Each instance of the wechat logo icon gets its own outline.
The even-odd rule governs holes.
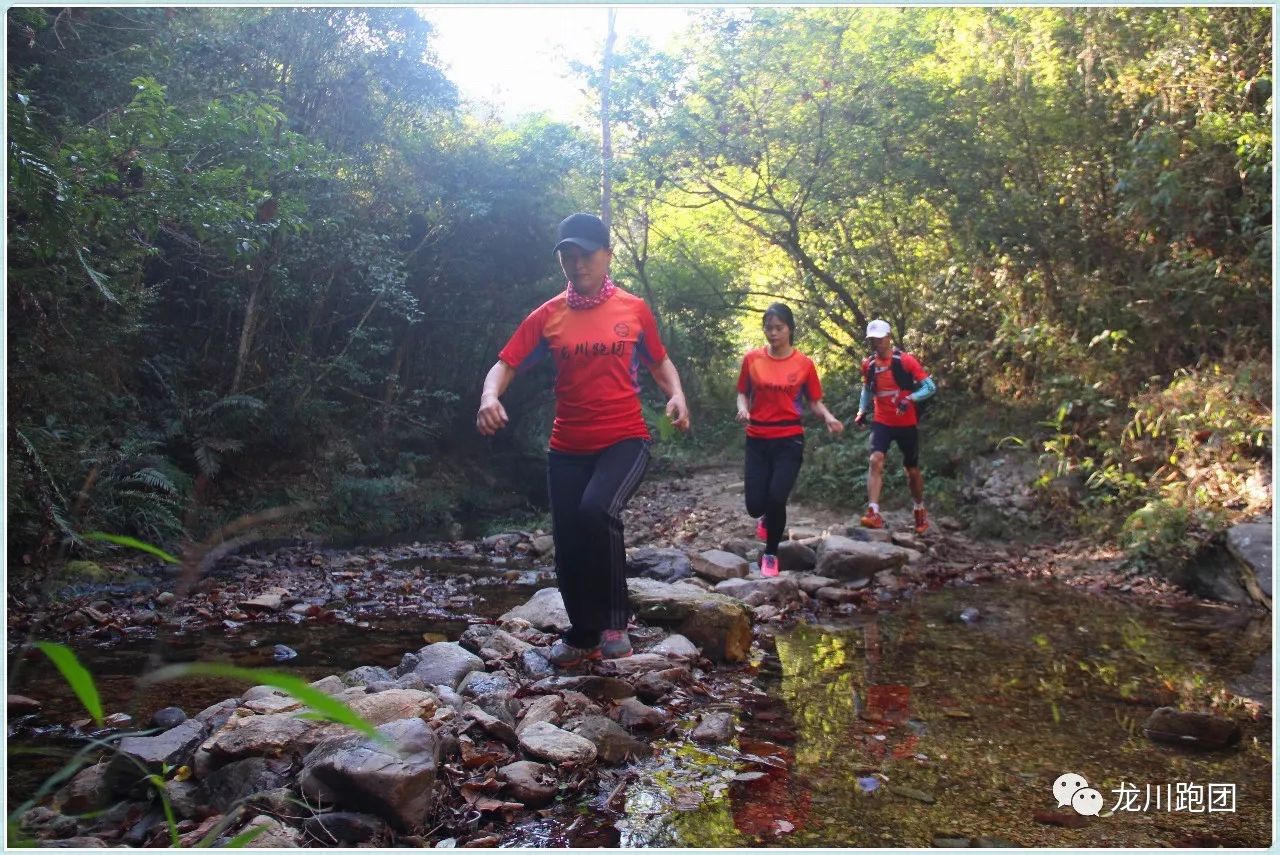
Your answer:
[[[1085,816],[1097,816],[1103,808],[1103,798],[1098,790],[1089,786],[1087,781],[1083,776],[1070,772],[1059,776],[1053,783],[1052,788],[1058,807],[1070,806],[1079,814]]]

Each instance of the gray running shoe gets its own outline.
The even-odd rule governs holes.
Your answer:
[[[578,665],[587,660],[596,660],[601,658],[601,649],[599,645],[587,648],[576,647],[567,643],[561,638],[552,645],[547,660],[553,665],[559,667],[572,667]]]
[[[602,634],[602,641],[599,647],[600,654],[607,659],[625,658],[631,655],[633,651],[627,632],[623,630],[605,630]]]

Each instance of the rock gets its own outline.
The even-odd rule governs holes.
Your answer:
[[[537,679],[554,674],[556,670],[542,652],[534,648],[524,652],[521,656],[519,662],[519,671],[532,679]]]
[[[794,573],[791,577],[796,583],[802,591],[810,596],[814,596],[818,590],[824,587],[833,587],[839,584],[838,580],[810,573]]]
[[[1269,608],[1272,596],[1272,572],[1273,564],[1272,541],[1272,525],[1268,523],[1243,523],[1234,526],[1227,531],[1226,541],[1227,549],[1241,564],[1243,584],[1253,599]]]
[[[760,555],[763,545],[759,540],[744,538],[730,538],[720,543],[720,549],[738,556],[749,561],[755,560]]]
[[[298,780],[303,795],[309,799],[378,815],[405,831],[424,821],[432,804],[440,747],[436,733],[422,719],[412,718],[380,725],[377,730],[389,743],[358,736],[330,740],[318,746],[306,757]]]
[[[1040,810],[1033,813],[1034,821],[1048,825],[1076,829],[1086,827],[1089,823],[1088,818],[1074,811],[1058,810]]]
[[[590,715],[582,718],[573,729],[574,733],[587,739],[595,745],[598,759],[607,764],[623,762],[630,757],[640,758],[652,755],[652,750],[647,743],[638,740],[612,720],[601,715]]]
[[[175,814],[180,817],[190,819],[202,819],[215,812],[212,808],[207,805],[207,798],[203,788],[192,780],[179,781],[175,779],[170,779],[165,782],[165,789],[171,806]]]
[[[966,848],[970,846],[970,842],[969,838],[956,836],[957,837],[935,835],[932,839],[932,846],[935,848]]]
[[[229,812],[242,801],[257,793],[277,788],[284,784],[286,779],[284,771],[277,771],[272,762],[263,757],[249,757],[228,764],[212,772],[203,782],[209,803],[223,813]]]
[[[335,695],[340,694],[348,688],[341,678],[335,675],[330,675],[310,683],[311,687],[328,695]]]
[[[564,701],[557,695],[552,694],[538,697],[531,702],[525,710],[516,728],[517,735],[528,726],[540,721],[558,725],[564,709]]]
[[[348,686],[366,686],[375,682],[392,682],[395,678],[387,669],[376,666],[363,665],[346,672],[341,679]]]
[[[590,698],[602,699],[621,699],[635,694],[635,689],[629,682],[613,677],[594,675],[581,675],[579,676],[560,676],[545,678],[528,687],[527,692],[535,694],[544,694],[556,692],[578,692]]]
[[[155,602],[158,606],[163,607],[169,606],[175,601],[176,597],[174,593],[168,591],[164,591],[155,596]]]
[[[883,570],[900,568],[905,565],[909,556],[906,550],[886,543],[857,541],[846,537],[832,536],[824,540],[818,554],[817,573],[844,581],[868,578]]]
[[[106,784],[107,763],[99,763],[81,770],[69,783],[56,792],[51,802],[54,810],[64,814],[83,814],[97,809],[105,805],[109,795]]]
[[[669,583],[690,577],[693,571],[689,557],[681,550],[673,549],[637,548],[627,551],[628,576],[638,576]]]
[[[299,653],[286,645],[282,644],[276,644],[273,648],[273,659],[278,662],[287,661],[297,657]]]
[[[899,785],[891,785],[887,787],[888,791],[897,795],[908,798],[928,804],[934,804],[937,800],[931,793],[911,787]]]
[[[280,610],[283,604],[283,598],[289,593],[284,588],[272,587],[265,590],[256,597],[239,603],[239,607],[244,611],[271,612]]]
[[[670,658],[689,659],[695,659],[700,655],[700,651],[691,641],[679,634],[672,634],[650,648],[647,652],[653,654]]]
[[[626,677],[656,670],[664,670],[672,665],[671,660],[664,656],[651,652],[634,654],[628,657],[601,661],[595,666],[598,673],[609,676],[617,676]]]
[[[308,836],[327,847],[355,844],[367,842],[384,831],[386,824],[378,817],[370,814],[344,811],[334,811],[316,814],[307,818],[303,824],[303,830]]]
[[[281,754],[290,749],[305,749],[310,747],[308,735],[320,729],[321,723],[300,719],[288,713],[272,715],[252,715],[231,719],[201,745],[196,757],[202,768],[196,768],[201,775],[205,769],[209,771],[227,763],[250,756],[261,756]],[[201,763],[201,754],[207,755]]]
[[[549,556],[554,553],[554,539],[552,535],[540,535],[533,538],[531,542],[531,552],[535,555],[540,557]]]
[[[517,532],[504,532],[485,537],[482,541],[482,546],[488,549],[498,551],[508,551],[522,540],[522,535]]]
[[[210,731],[214,731],[222,727],[230,718],[239,705],[239,701],[235,699],[227,699],[208,707],[193,717],[193,720],[198,721],[206,725]]]
[[[702,719],[692,732],[691,737],[694,741],[702,743],[726,743],[732,740],[736,733],[734,715],[728,712],[715,711],[704,714]]]
[[[967,607],[959,613],[959,619],[965,623],[971,624],[982,620],[982,616],[979,610],[974,607]]]
[[[867,543],[883,543],[888,544],[892,542],[892,533],[887,529],[871,529],[863,527],[857,522],[846,527],[844,536],[851,540]]]
[[[248,845],[254,848],[298,848],[301,843],[301,836],[299,831],[270,816],[258,815],[251,819],[237,832],[237,836],[253,830],[261,829]]]
[[[670,715],[663,711],[650,707],[635,697],[622,700],[615,709],[614,713],[623,727],[629,730],[639,728],[650,729],[666,725],[670,720]]]
[[[481,726],[487,733],[513,748],[518,747],[518,737],[516,729],[509,723],[500,718],[473,704],[466,704],[463,709],[463,715],[471,719]]]
[[[125,794],[132,790],[146,774],[162,774],[165,768],[174,768],[186,764],[204,738],[205,728],[202,723],[192,720],[183,723],[161,734],[145,737],[130,736],[122,739],[105,772],[104,783],[112,793]]]
[[[856,590],[844,587],[824,587],[817,590],[814,595],[816,598],[825,602],[838,603],[847,603],[854,602],[860,599],[860,596]],[[866,579],[862,580],[864,587],[866,584]]]
[[[691,677],[689,669],[681,667],[659,672],[650,672],[637,679],[634,684],[637,696],[646,703],[655,703],[677,687],[681,683],[687,682]]]
[[[523,729],[520,735],[519,744],[522,750],[531,755],[557,763],[589,764],[596,759],[597,749],[590,740],[564,730],[547,722],[537,722]]]
[[[90,836],[76,836],[58,840],[41,840],[36,845],[40,848],[69,848],[73,849],[94,848],[108,848],[109,844],[99,838]]]
[[[817,556],[816,551],[810,547],[795,540],[786,540],[779,544],[777,556],[781,570],[791,572],[812,570],[816,566]]]
[[[706,656],[714,661],[741,662],[747,659],[751,643],[751,615],[746,606],[732,598],[709,592],[704,592],[686,584],[671,585],[647,579],[634,578],[627,581],[631,605],[641,621],[670,628],[683,635],[700,648]]]
[[[174,706],[158,709],[151,717],[150,723],[152,727],[168,730],[181,724],[187,720],[186,714],[181,708]]]
[[[429,685],[443,684],[456,689],[465,677],[473,671],[483,671],[485,662],[456,643],[448,642],[439,642],[420,649],[417,654],[418,660],[413,673],[417,674]]]
[[[781,610],[777,607],[769,603],[765,603],[754,607],[753,614],[756,621],[761,622],[767,622],[774,621],[781,616]]]
[[[533,761],[520,760],[499,768],[498,775],[505,783],[504,793],[507,798],[517,801],[532,809],[544,807],[554,799],[558,791],[558,785],[550,767]]]
[[[714,590],[719,593],[734,597],[754,606],[769,602],[780,607],[801,602],[801,590],[797,582],[788,575],[769,578],[754,576],[750,578],[725,580],[715,585]]]
[[[500,625],[515,619],[526,621],[540,630],[561,632],[568,629],[571,625],[558,588],[544,588],[539,590],[524,604],[508,611],[499,620]]]
[[[36,712],[42,707],[41,702],[23,695],[13,694],[7,695],[7,707],[8,713],[11,717],[24,715]]]
[[[408,689],[391,689],[384,692],[366,695],[353,700],[348,704],[352,711],[369,723],[376,726],[399,720],[412,718],[429,719],[440,705],[440,701],[430,692]]]
[[[501,671],[490,673],[480,670],[476,670],[467,674],[460,683],[457,690],[461,696],[479,699],[497,696],[505,698],[513,696],[519,687],[511,677]]]
[[[533,646],[496,626],[487,624],[474,624],[464,631],[458,643],[484,660],[518,658]]]
[[[280,693],[261,696],[244,702],[243,707],[257,714],[263,715],[301,710],[304,706],[302,702],[291,696]]]
[[[694,572],[710,580],[717,581],[733,578],[740,578],[746,576],[749,571],[749,563],[743,558],[732,553],[721,550],[706,550],[692,557],[691,561]]]
[[[1143,732],[1150,740],[1175,745],[1210,750],[1228,747],[1237,744],[1241,737],[1241,730],[1238,724],[1228,719],[1203,713],[1181,711],[1171,707],[1161,707],[1153,711],[1143,725]]]
[[[823,536],[826,532],[822,529],[818,528],[811,524],[798,524],[789,526],[787,532],[790,540],[797,541],[810,539]]]

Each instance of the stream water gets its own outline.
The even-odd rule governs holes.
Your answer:
[[[665,740],[655,758],[633,766],[623,794],[606,807],[604,792],[516,824],[504,832],[503,846],[741,847],[770,846],[924,847],[964,839],[976,845],[1064,846],[1271,845],[1272,751],[1269,711],[1260,717],[1238,694],[1270,694],[1270,674],[1258,670],[1271,657],[1270,621],[1229,609],[1169,610],[1119,602],[1056,587],[1011,584],[948,588],[919,594],[873,614],[827,623],[798,625],[766,634],[753,662],[718,675],[742,726],[735,744],[704,748],[684,739]],[[159,662],[200,660],[277,667],[310,679],[368,664],[391,667],[429,640],[456,639],[467,622],[374,617],[364,625],[246,624],[232,634],[220,630],[76,651],[94,675],[108,711],[126,710],[144,723],[154,709],[173,704],[192,712],[244,690],[242,685],[213,683],[138,687],[137,676]],[[1244,722],[1244,738],[1236,747],[1200,754],[1151,743],[1140,726],[1155,705],[1204,706]],[[58,741],[76,715],[74,702],[52,670],[33,660],[13,690],[47,701],[39,726],[9,722],[23,744]],[[1105,799],[1104,813],[1075,828],[1047,823],[1044,813],[1056,810],[1051,784],[1067,771],[1082,775]],[[476,586],[478,612],[491,618],[529,597],[535,585]],[[11,805],[27,797],[50,765],[11,756],[8,788]],[[1231,809],[1209,810],[1193,798],[1211,785],[1232,795]],[[1166,788],[1191,794],[1185,806],[1152,801]],[[297,650],[297,657],[279,665],[271,660],[277,643]],[[1116,811],[1129,787],[1144,796]]]

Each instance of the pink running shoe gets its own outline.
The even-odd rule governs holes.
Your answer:
[[[767,540],[767,531],[764,517],[762,516],[757,520],[756,537],[761,540]]]
[[[762,575],[768,577],[773,577],[778,575],[779,571],[778,559],[775,555],[765,554],[760,557],[760,567]]]

